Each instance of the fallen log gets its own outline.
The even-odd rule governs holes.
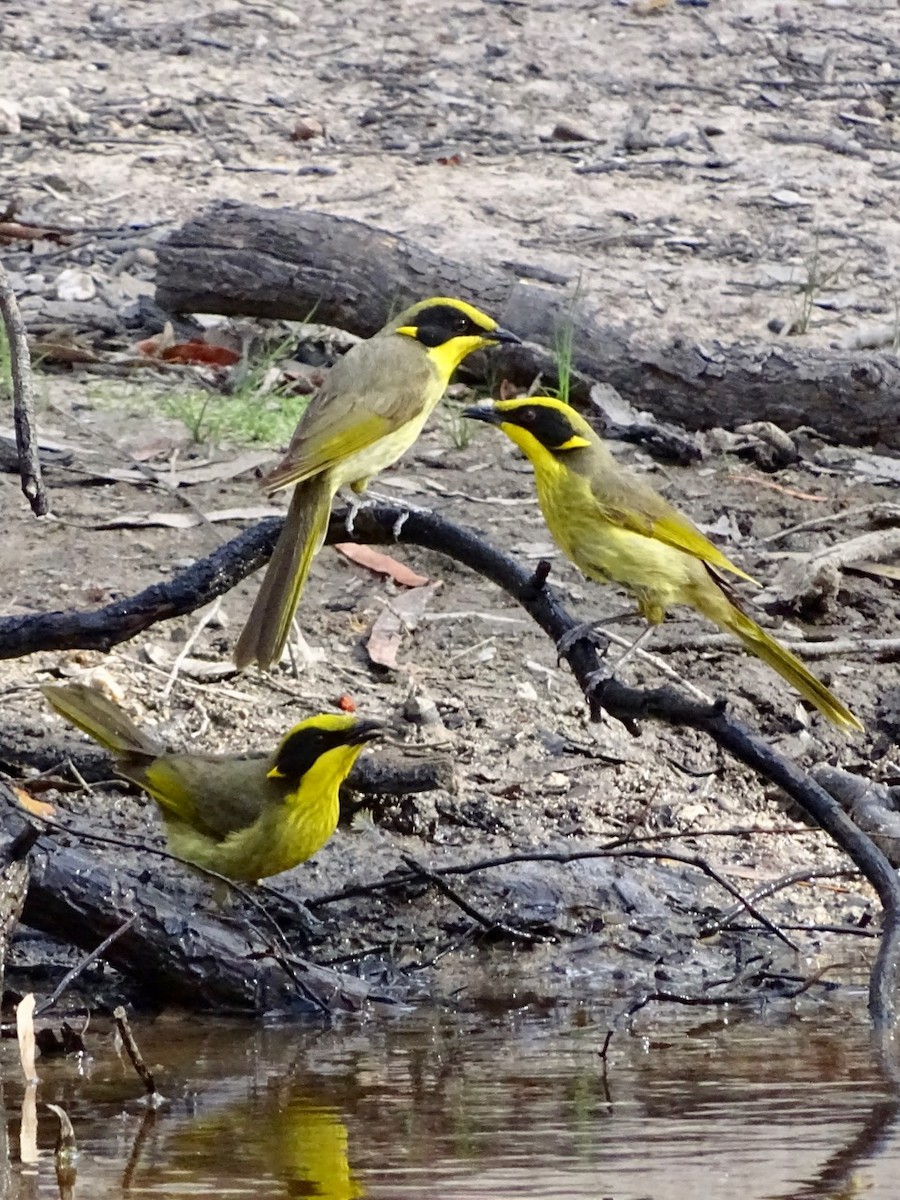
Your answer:
[[[359,1008],[369,995],[364,982],[300,958],[281,947],[276,936],[258,916],[239,921],[232,912],[218,916],[213,905],[207,911],[187,903],[183,892],[176,896],[147,880],[147,870],[131,871],[122,865],[112,866],[100,856],[60,845],[51,835],[43,835],[30,856],[30,877],[21,918],[25,925],[89,952],[110,934],[137,917],[110,945],[102,957],[136,986],[146,1003],[256,1015],[278,1012],[300,1015]],[[16,810],[8,806],[2,816],[3,833],[15,835],[25,822]]]
[[[562,332],[571,333],[574,365],[573,400],[587,405],[590,383],[602,379],[635,405],[693,429],[768,420],[788,430],[809,424],[827,436],[852,444],[877,443],[900,451],[900,424],[896,419],[896,396],[900,387],[900,359],[871,351],[805,347],[799,341],[735,342],[654,337],[651,325],[612,325],[603,309],[585,298],[574,305],[563,291],[521,282],[510,274],[478,263],[450,260],[385,231],[350,219],[319,212],[276,209],[224,202],[185,224],[158,247],[157,302],[169,312],[205,312],[327,322],[368,337],[406,304],[432,294],[460,295],[478,304],[528,341],[522,346],[493,350],[492,367],[519,384],[530,385],[538,373],[550,387],[557,382],[554,350]],[[476,356],[466,366],[477,374],[484,369]]]
[[[14,837],[5,840],[0,848],[0,993],[3,989],[7,954],[10,941],[19,923],[26,895],[30,873],[28,854],[36,838],[35,832],[26,825]]]

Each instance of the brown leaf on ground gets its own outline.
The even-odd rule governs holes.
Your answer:
[[[367,650],[370,660],[375,664],[391,668],[397,667],[397,657],[402,641],[403,633],[414,630],[418,621],[443,583],[436,581],[394,598],[389,606],[385,606],[374,623],[367,642]]]
[[[236,351],[220,345],[211,345],[197,338],[184,343],[178,343],[162,351],[160,357],[165,361],[196,365],[232,366],[240,361],[240,354]]]
[[[28,792],[16,785],[9,785],[20,807],[29,814],[42,818],[52,818],[56,816],[57,809],[51,804],[38,800]]]
[[[419,588],[429,583],[428,577],[420,575],[404,564],[387,555],[366,546],[353,543],[335,543],[334,548],[351,561],[372,571],[389,577],[399,585],[410,588]]]

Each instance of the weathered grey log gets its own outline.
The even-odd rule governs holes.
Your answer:
[[[19,835],[3,839],[0,849],[0,994],[3,989],[7,954],[9,943],[20,920],[28,886],[30,870],[27,856],[34,839],[34,832],[24,825]],[[2,801],[15,803],[4,784],[0,789]]]
[[[607,312],[590,310],[584,300],[574,307],[564,292],[518,281],[513,275],[478,263],[451,260],[360,222],[319,212],[276,209],[224,202],[184,225],[159,247],[157,301],[170,312],[207,312],[329,322],[368,337],[405,304],[432,294],[458,295],[479,304],[531,344],[492,351],[493,366],[515,381],[530,384],[538,372],[549,385],[555,383],[554,348],[561,329],[571,325],[575,366],[584,378],[576,378],[573,395],[579,403],[587,400],[588,380],[602,380],[614,386],[633,404],[693,429],[767,419],[788,430],[809,424],[827,435],[851,443],[872,442],[900,450],[897,396],[900,391],[900,360],[895,356],[868,351],[804,347],[799,341],[733,342],[656,337],[650,320],[644,326],[608,324]]]
[[[22,923],[89,952],[136,913],[138,918],[106,951],[103,958],[139,987],[148,1002],[179,1005],[194,1009],[255,1014],[278,1011],[301,1015],[358,1008],[368,996],[366,985],[357,979],[294,957],[286,958],[277,953],[265,922],[258,914],[242,926],[232,913],[219,919],[213,906],[206,910],[191,906],[183,893],[175,897],[146,879],[147,872],[136,873],[79,849],[65,848],[48,834],[32,852],[30,881],[22,915]],[[3,816],[3,832],[11,832],[20,818],[8,809]]]

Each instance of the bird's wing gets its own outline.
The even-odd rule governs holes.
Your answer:
[[[332,367],[324,384],[312,399],[299,424],[284,459],[265,477],[263,484],[270,490],[276,490],[299,482],[328,469],[393,433],[421,412],[422,405],[428,402],[436,378],[434,369],[423,347],[409,338],[397,336],[390,338],[376,338],[358,344]]]
[[[657,493],[639,480],[629,479],[627,485],[627,496],[604,484],[602,493],[595,485],[592,490],[601,516],[606,521],[644,536],[653,538],[699,559],[715,569],[727,572],[754,583],[758,582],[737,566],[693,525]]]
[[[153,795],[164,811],[205,836],[217,841],[231,833],[253,824],[267,804],[277,798],[277,790],[266,777],[270,756],[252,755],[245,757],[180,754],[161,755],[146,769],[140,783]]]

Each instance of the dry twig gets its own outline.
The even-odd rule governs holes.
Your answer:
[[[82,974],[88,966],[103,956],[106,950],[121,936],[128,931],[137,919],[136,913],[110,934],[91,952],[74,967],[66,973],[52,993],[38,1004],[34,1010],[34,1015],[39,1016],[53,1007],[64,992],[78,976]]]
[[[11,284],[3,267],[0,263],[0,317],[5,328],[8,347],[17,446],[22,490],[36,516],[44,516],[51,510],[42,478],[34,413],[34,401],[30,367],[30,356],[24,323]]]
[[[144,1085],[148,1105],[153,1108],[159,1108],[164,1101],[163,1097],[157,1090],[154,1077],[147,1067],[133,1034],[124,1007],[120,1006],[114,1010],[113,1017],[123,1044],[136,1072]]]

